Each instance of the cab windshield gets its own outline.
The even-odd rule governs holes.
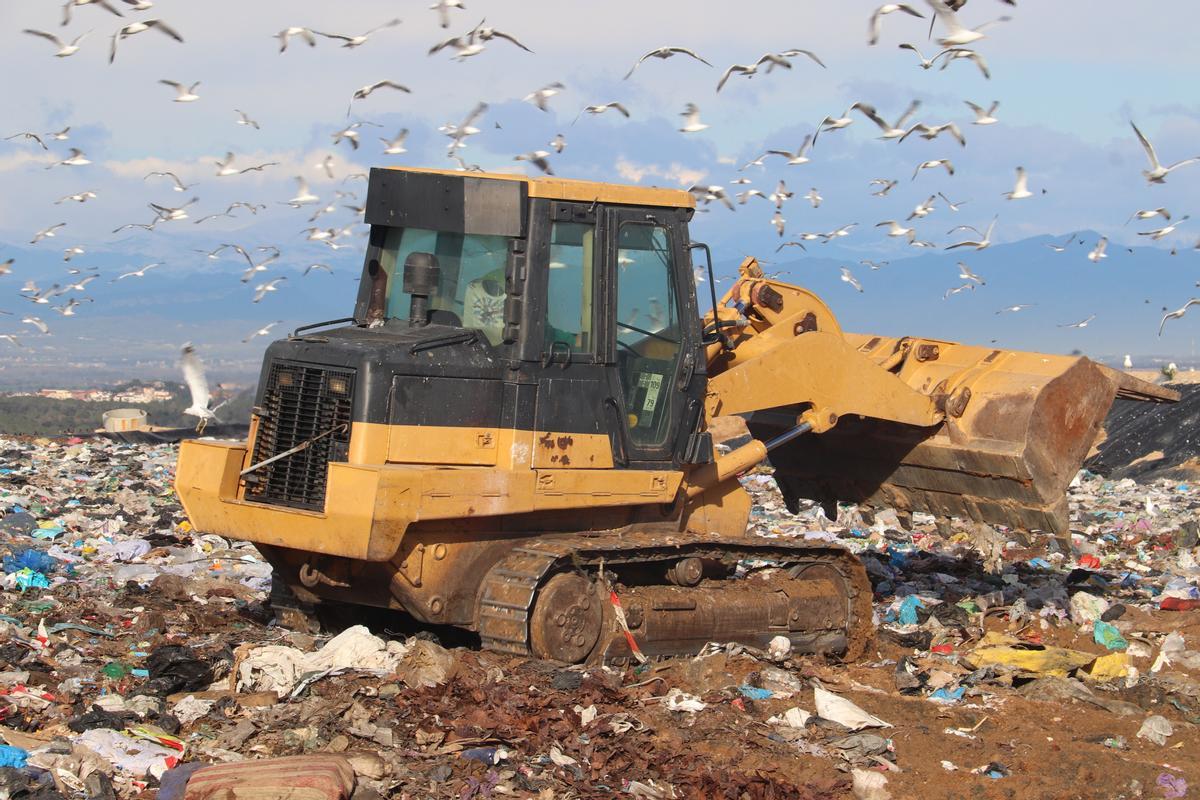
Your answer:
[[[436,256],[440,270],[439,290],[429,300],[431,323],[480,330],[491,344],[499,344],[502,335],[505,294],[505,270],[510,238],[501,236],[465,234],[414,228],[389,228],[378,261],[388,277],[386,311],[387,318],[409,318],[411,295],[403,291],[403,264],[412,252],[426,252]]]

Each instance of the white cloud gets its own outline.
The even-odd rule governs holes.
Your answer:
[[[614,166],[618,175],[623,179],[635,183],[639,183],[648,176],[661,178],[681,186],[691,186],[708,174],[707,170],[688,167],[677,162],[673,162],[665,166],[654,164],[639,164],[621,155]]]

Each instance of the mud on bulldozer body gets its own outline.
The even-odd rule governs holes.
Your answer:
[[[409,169],[372,170],[365,215],[371,231],[353,317],[300,328],[267,349],[247,441],[192,440],[182,445],[175,484],[195,529],[254,542],[274,567],[276,577],[302,604],[353,603],[401,610],[423,623],[475,629],[488,649],[567,662],[607,662],[699,651],[710,640],[764,647],[775,636],[788,637],[795,650],[855,659],[870,641],[871,586],[858,559],[833,544],[746,536],[751,501],[736,477],[769,457],[791,510],[802,498],[948,515],[1063,534],[1066,530],[1065,492],[1116,394],[1169,401],[1172,394],[1081,358],[1015,352],[911,337],[894,338],[844,333],[823,301],[801,288],[765,278],[752,258],[742,264],[737,282],[700,316],[691,256],[708,250],[688,237],[695,201],[687,192],[556,179]],[[744,414],[754,439],[719,455],[706,428],[711,417]]]

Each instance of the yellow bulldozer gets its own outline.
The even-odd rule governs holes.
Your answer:
[[[781,635],[798,651],[855,659],[871,639],[871,587],[860,561],[828,542],[747,536],[751,500],[737,476],[768,458],[790,511],[804,498],[821,502],[832,517],[841,502],[1066,534],[1066,489],[1095,438],[1114,395],[1170,401],[1172,393],[1082,358],[1017,352],[914,337],[897,338],[845,333],[825,303],[800,287],[766,278],[751,257],[722,297],[716,297],[709,249],[688,236],[695,203],[689,192],[543,177],[390,168],[371,171],[365,213],[370,235],[353,316],[299,328],[267,349],[246,441],[192,440],[181,446],[175,487],[196,530],[253,542],[274,567],[274,602],[309,610],[322,604],[355,604],[401,610],[423,624],[473,629],[487,649],[572,663],[610,663],[700,651],[710,640],[762,647]],[[720,415],[743,415],[753,438],[730,452],[718,452],[708,427]],[[701,316],[693,270],[707,267],[710,310]]]

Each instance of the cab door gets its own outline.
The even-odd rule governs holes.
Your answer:
[[[607,337],[611,355],[610,398],[614,460],[632,466],[659,467],[684,461],[682,452],[698,424],[704,383],[699,347],[698,316],[686,240],[686,211],[674,209],[608,208],[603,212],[602,237],[605,243],[605,275],[611,278]]]
[[[537,377],[532,462],[534,469],[577,470],[609,468],[613,466],[611,446],[604,415],[603,399],[608,393],[608,371],[600,356],[596,328],[599,254],[595,205],[554,200],[535,202],[531,228],[532,263],[539,265],[533,276],[536,298],[531,335],[540,341],[538,364],[530,369]]]

